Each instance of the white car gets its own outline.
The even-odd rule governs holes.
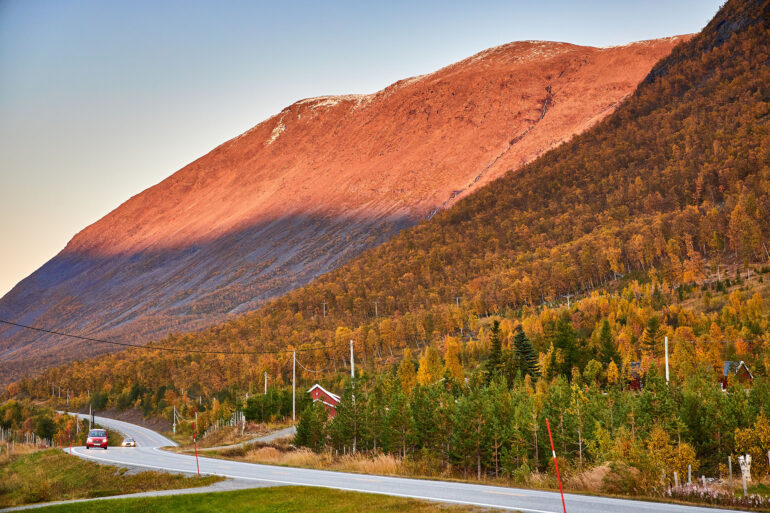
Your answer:
[[[136,447],[136,443],[134,439],[130,438],[125,438],[120,446],[125,447]]]

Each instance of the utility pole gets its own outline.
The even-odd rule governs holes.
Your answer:
[[[350,343],[350,352],[351,372],[351,377],[355,379],[354,358],[354,354],[353,341],[351,338]]]
[[[456,306],[459,310],[459,301],[460,297],[456,296],[455,298],[456,302]]]
[[[668,386],[669,382],[669,365],[668,338],[666,335],[664,338],[665,366],[665,373],[666,383]]]
[[[265,371],[264,376],[264,395],[268,394],[267,393],[267,388],[268,376],[267,371]]]
[[[378,315],[378,301],[374,301],[375,311],[375,316],[377,319]]]
[[[92,426],[92,407],[90,402],[89,404],[89,431],[91,430]]]
[[[292,420],[294,425],[296,422],[296,351],[293,351],[293,365],[292,388]]]
[[[568,292],[566,295],[568,303],[568,310],[570,307],[570,299],[572,295]]]
[[[328,304],[324,302],[323,304],[322,302],[323,308],[323,317],[326,317],[326,304]]]

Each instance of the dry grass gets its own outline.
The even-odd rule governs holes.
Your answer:
[[[44,447],[32,444],[18,443],[14,445],[11,453],[8,452],[8,442],[4,442],[0,444],[0,463],[6,462],[15,457],[36,452],[43,449]]]
[[[386,454],[371,455],[359,453],[355,455],[333,456],[328,453],[315,453],[306,448],[294,449],[280,449],[273,446],[257,446],[246,450],[242,448],[220,451],[218,455],[247,462],[297,467],[383,475],[413,475],[412,469],[399,457]]]
[[[40,451],[30,450],[27,454],[13,453],[10,459],[0,458],[0,508],[22,504],[87,497],[98,497],[151,490],[176,489],[207,485],[221,480],[221,477],[212,476],[197,478],[151,471],[128,473],[123,469],[99,464],[69,455],[57,448]]]
[[[605,478],[611,471],[609,464],[605,464],[591,468],[581,473],[579,473],[566,480],[565,487],[572,490],[586,491],[595,493],[601,491],[603,482]]]

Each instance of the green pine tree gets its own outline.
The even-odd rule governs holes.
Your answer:
[[[327,413],[324,405],[320,402],[313,402],[302,412],[298,425],[294,443],[298,446],[303,446],[317,452],[321,450],[325,444],[326,435],[325,432],[325,424],[327,417]]]
[[[500,375],[502,368],[502,350],[499,321],[495,320],[492,325],[490,337],[490,350],[488,359],[485,368],[485,375],[486,383],[488,384],[492,382],[494,378]]]
[[[514,355],[516,364],[516,368],[520,373],[521,377],[528,375],[534,378],[540,377],[540,370],[538,357],[531,343],[521,327],[519,325],[514,338]]]
[[[609,321],[606,318],[602,323],[600,330],[599,343],[600,359],[602,364],[606,367],[611,361],[615,361],[616,365],[618,364],[620,358],[613,339]]]
[[[362,436],[363,429],[366,424],[364,416],[366,412],[366,395],[361,392],[358,381],[354,379],[348,383],[336,408],[336,414],[329,425],[328,430],[333,442],[339,449],[346,448],[355,453]]]
[[[571,376],[573,366],[577,364],[578,357],[577,340],[577,334],[572,325],[569,315],[563,315],[557,322],[553,345],[554,349],[551,365],[554,373],[566,376]]]
[[[662,339],[663,335],[659,320],[657,316],[652,316],[649,320],[642,336],[642,343],[645,348],[654,359],[656,356],[656,349]]]

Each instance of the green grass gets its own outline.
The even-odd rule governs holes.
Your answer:
[[[100,512],[140,512],[167,513],[183,511],[187,512],[272,513],[306,512],[311,513],[372,513],[377,512],[408,513],[464,513],[493,511],[488,509],[465,506],[454,506],[402,498],[318,488],[298,487],[272,487],[237,491],[170,496],[150,498],[118,499],[47,507],[42,510],[46,513],[63,512],[71,513]]]
[[[195,478],[157,472],[147,472],[125,475],[125,470],[88,461],[56,449],[51,449],[12,457],[10,461],[5,458],[0,458],[0,508],[23,504],[80,498],[102,497],[120,494],[154,490],[186,488],[207,485],[222,479],[218,477]]]
[[[748,487],[747,490],[749,494],[754,494],[761,495],[766,497],[770,497],[770,484],[759,483],[761,484],[756,484]],[[742,490],[741,493],[742,496]]]

